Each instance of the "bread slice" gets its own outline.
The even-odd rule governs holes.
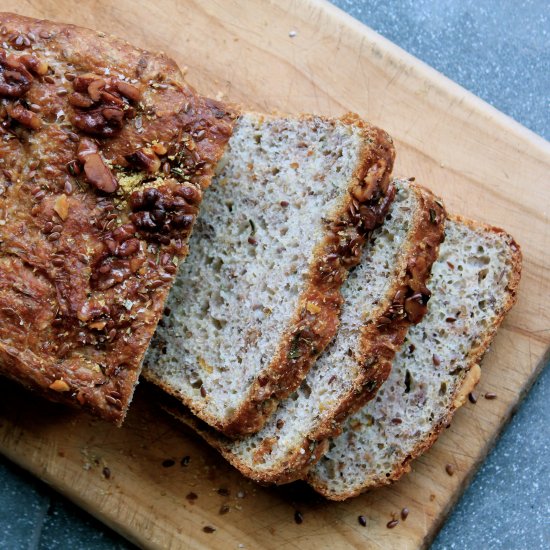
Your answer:
[[[78,406],[114,423],[122,423],[141,369],[142,359],[163,310],[163,304],[179,264],[187,254],[187,241],[197,213],[203,189],[207,187],[230,134],[233,120],[222,104],[201,97],[188,87],[175,63],[163,55],[144,51],[116,38],[91,30],[3,13],[0,17],[2,40],[0,56],[0,372],[51,399]]]
[[[256,432],[282,399],[296,388],[315,359],[335,334],[342,300],[340,290],[348,270],[358,262],[366,234],[381,221],[394,194],[388,184],[395,152],[387,134],[350,115],[338,120],[318,117],[274,117],[250,113],[240,116],[214,181],[204,200],[192,241],[190,258],[180,271],[167,305],[171,311],[160,328],[146,359],[145,377],[179,399],[204,421],[231,436]]]
[[[393,356],[399,347],[411,322],[419,321],[425,310],[429,292],[425,285],[444,233],[445,212],[440,202],[428,191],[406,181],[396,181],[396,197],[382,227],[374,231],[364,250],[362,263],[353,271],[343,288],[344,304],[340,328],[336,337],[309,372],[298,390],[280,404],[277,410],[258,433],[234,442],[184,416],[183,420],[190,423],[236,467],[247,476],[262,483],[284,483],[301,477],[324,450],[323,441],[333,434],[350,410],[372,397],[389,373]]]
[[[521,267],[521,250],[511,237],[502,230],[459,218],[447,221],[445,241],[441,248],[439,259],[434,265],[430,285],[433,293],[425,320],[409,331],[404,345],[395,358],[390,376],[373,400],[346,421],[341,435],[331,441],[328,452],[309,473],[308,480],[315,490],[332,500],[344,500],[368,489],[391,483],[410,470],[410,462],[430,447],[478,381],[480,373],[479,364],[505,314],[515,302]]]

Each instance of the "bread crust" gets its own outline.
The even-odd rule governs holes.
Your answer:
[[[471,349],[468,357],[467,366],[462,373],[460,382],[456,384],[452,397],[450,409],[439,419],[428,436],[417,444],[405,460],[395,465],[390,475],[371,477],[359,489],[337,494],[331,493],[318,477],[308,476],[307,481],[316,491],[331,500],[342,501],[360,494],[368,490],[394,483],[411,469],[411,462],[430,449],[441,433],[450,423],[457,409],[464,403],[464,399],[457,398],[466,390],[471,391],[472,385],[468,375],[473,368],[479,365],[493,338],[507,313],[515,304],[521,275],[522,257],[521,249],[512,236],[502,229],[454,215],[449,217],[449,219],[463,224],[477,231],[484,231],[502,234],[505,238],[512,253],[512,269],[510,279],[506,289],[508,296],[499,314],[493,324],[477,347]],[[475,384],[479,380],[476,376]],[[466,388],[466,384],[470,389]]]
[[[262,484],[283,484],[305,477],[308,471],[322,456],[326,451],[330,437],[336,435],[346,417],[373,397],[390,372],[392,359],[404,340],[408,328],[413,322],[413,318],[404,312],[403,306],[407,298],[418,293],[430,295],[425,286],[430,274],[431,266],[438,255],[439,246],[443,239],[446,214],[442,203],[429,191],[415,184],[408,183],[415,193],[418,203],[408,238],[410,242],[405,253],[400,258],[392,288],[371,317],[372,322],[362,328],[361,353],[363,366],[349,391],[336,405],[323,414],[323,421],[309,434],[286,460],[270,471],[258,471],[242,461],[230,450],[231,441],[196,419],[188,411],[173,405],[163,404],[163,408],[171,415],[197,431],[199,435],[220,452],[234,466],[245,475]],[[414,321],[418,323],[426,310],[425,306]]]
[[[335,211],[327,215],[325,237],[315,248],[309,270],[309,278],[305,289],[300,296],[298,306],[284,333],[273,359],[256,378],[249,389],[247,398],[230,417],[223,419],[212,415],[200,404],[187,400],[148,369],[144,373],[146,379],[182,401],[203,420],[229,437],[238,437],[258,432],[276,408],[279,401],[289,395],[298,387],[312,365],[336,333],[342,304],[341,287],[350,269],[358,263],[368,233],[382,223],[395,192],[390,183],[390,176],[393,166],[395,153],[392,141],[386,132],[370,125],[353,114],[348,114],[338,120],[347,125],[352,125],[360,129],[364,143],[356,170],[349,185],[348,192]],[[302,119],[322,118],[303,114]]]
[[[187,242],[204,189],[208,186],[215,166],[231,134],[234,116],[223,104],[201,97],[186,84],[176,64],[164,55],[138,49],[123,41],[88,29],[4,13],[0,15],[2,45],[0,49],[1,157],[0,185],[0,372],[51,399],[83,408],[107,420],[122,423],[137,381],[143,356],[158,321],[177,266],[187,255]]]
[[[161,395],[157,393],[156,401],[164,411],[174,419],[190,428],[212,447],[222,454],[225,459],[245,476],[263,485],[273,485],[275,482],[273,476],[260,474],[236,458],[229,448],[231,440],[191,413],[189,409],[167,394]],[[300,479],[296,475],[294,460],[290,460],[276,473],[277,479],[277,484],[288,483]],[[328,449],[328,439],[318,443],[315,447],[304,449],[310,465],[320,460]]]
[[[371,318],[372,322],[362,328],[361,349],[362,367],[351,388],[341,400],[323,415],[323,420],[312,433],[308,434],[281,473],[274,472],[259,481],[279,484],[286,483],[306,477],[309,470],[324,454],[317,451],[320,445],[326,448],[329,438],[338,434],[342,423],[348,416],[372,399],[389,375],[393,358],[403,343],[408,329],[413,322],[408,315],[400,313],[406,298],[418,293],[430,295],[425,285],[430,275],[432,263],[437,259],[439,248],[444,236],[444,227],[446,215],[442,202],[429,191],[421,186],[409,183],[414,190],[419,202],[410,236],[410,244],[407,251],[400,259],[400,264],[390,294],[391,298],[381,302]],[[415,320],[417,324],[427,310],[425,306]],[[391,313],[392,308],[397,313]]]

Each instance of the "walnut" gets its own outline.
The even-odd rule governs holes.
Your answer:
[[[120,121],[115,118],[107,118],[104,114],[104,107],[100,107],[90,111],[75,112],[75,113],[71,120],[75,127],[84,132],[93,135],[101,137],[114,137],[119,133],[122,127],[121,119]]]
[[[8,57],[4,49],[0,49],[0,96],[10,98],[21,98],[29,91],[33,78],[24,65],[20,63],[17,57],[10,55]]]
[[[6,106],[6,110],[9,116],[24,126],[30,129],[34,130],[38,130],[41,126],[42,122],[40,118],[33,112],[25,108],[21,104],[17,103],[15,104]]]
[[[158,172],[160,168],[161,163],[159,158],[151,148],[142,148],[125,157],[130,164],[151,174]]]
[[[102,137],[114,137],[122,130],[123,119],[134,116],[136,110],[127,103],[138,101],[141,95],[140,90],[131,84],[115,79],[104,78],[94,74],[88,73],[75,77],[72,82],[74,91],[68,98],[69,103],[74,109],[74,114],[71,118],[72,123],[80,130],[89,134]]]
[[[79,92],[75,92],[69,95],[68,100],[69,104],[73,106],[78,108],[85,109],[89,108],[93,106],[94,102],[91,97]]]
[[[118,183],[116,179],[113,175],[110,169],[105,163],[99,153],[97,145],[92,140],[84,138],[79,143],[77,156],[79,161],[83,163],[84,172],[88,182],[95,188],[106,193],[112,193],[116,191],[118,187]]]
[[[138,102],[141,97],[141,93],[139,89],[135,86],[126,82],[118,80],[114,80],[114,86],[120,94],[128,99],[133,102]]]
[[[149,237],[153,237],[157,234],[165,235],[175,231],[181,237],[181,231],[185,231],[191,228],[198,211],[196,205],[200,200],[202,191],[190,184],[181,184],[172,179],[166,183],[156,188],[152,188],[136,191],[130,196],[130,206],[133,212],[130,218],[138,230],[146,233]]]
[[[420,293],[416,293],[406,299],[404,304],[404,308],[408,318],[413,324],[419,323],[427,311],[427,303],[429,299],[429,295],[427,295]]]
[[[21,63],[30,71],[37,75],[42,76],[46,75],[48,71],[48,63],[45,61],[40,59],[34,55],[30,54],[26,54],[19,57],[18,60]]]

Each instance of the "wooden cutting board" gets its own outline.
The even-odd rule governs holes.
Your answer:
[[[518,305],[509,316],[482,365],[480,393],[495,392],[499,398],[465,405],[435,447],[413,465],[413,472],[396,485],[340,504],[325,502],[300,484],[276,489],[262,489],[245,480],[212,451],[157,410],[142,388],[122,430],[42,402],[5,382],[0,383],[0,451],[142,547],[159,548],[327,548],[415,548],[427,546],[544,363],[550,341],[550,314],[545,302],[550,293],[550,227],[547,220],[550,201],[550,145],[329,4],[307,0],[249,1],[236,2],[159,0],[151,2],[81,0],[78,5],[68,0],[3,0],[2,10],[74,23],[117,34],[142,47],[164,50],[189,69],[188,80],[202,91],[259,109],[338,115],[352,109],[388,130],[395,137],[398,154],[396,174],[416,177],[443,197],[449,210],[504,227],[516,237],[524,251],[524,269]],[[405,506],[411,513],[392,530],[385,526]],[[452,478],[444,470],[448,462],[457,468]],[[303,524],[294,523],[295,510],[302,512]],[[367,517],[367,528],[358,525],[359,514]]]

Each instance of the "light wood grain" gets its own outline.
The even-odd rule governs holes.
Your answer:
[[[482,365],[481,392],[494,391],[499,399],[465,406],[433,449],[413,465],[413,472],[396,485],[340,504],[326,503],[300,484],[274,490],[256,487],[226,465],[213,451],[158,412],[144,391],[139,391],[125,427],[118,429],[40,402],[3,381],[0,385],[0,451],[47,482],[136,543],[149,548],[267,548],[414,548],[426,546],[543,364],[550,344],[550,313],[545,301],[550,292],[550,235],[548,217],[550,198],[550,145],[330,5],[306,0],[261,2],[158,0],[140,3],[129,0],[72,2],[66,0],[7,0],[1,9],[88,26],[124,37],[139,46],[166,51],[189,70],[187,79],[201,90],[257,109],[293,112],[309,111],[336,116],[352,109],[389,131],[395,137],[398,154],[396,174],[415,177],[444,197],[449,210],[504,227],[516,237],[524,250],[524,270],[518,305],[509,316]],[[410,510],[409,518],[390,531],[385,524],[406,505]],[[452,478],[445,473],[445,464],[451,462],[458,470]],[[303,512],[304,522],[298,526],[293,520],[296,508]],[[367,516],[367,529],[357,523],[358,514]],[[231,489],[229,498],[216,493],[221,486]],[[191,455],[189,467],[179,466],[180,458]],[[191,490],[199,496],[193,504],[185,497]],[[217,528],[211,535],[201,531],[206,524]],[[220,516],[219,507],[227,502],[230,512]],[[161,466],[168,457],[177,461],[173,467]],[[105,465],[112,471],[110,480],[101,474]]]

